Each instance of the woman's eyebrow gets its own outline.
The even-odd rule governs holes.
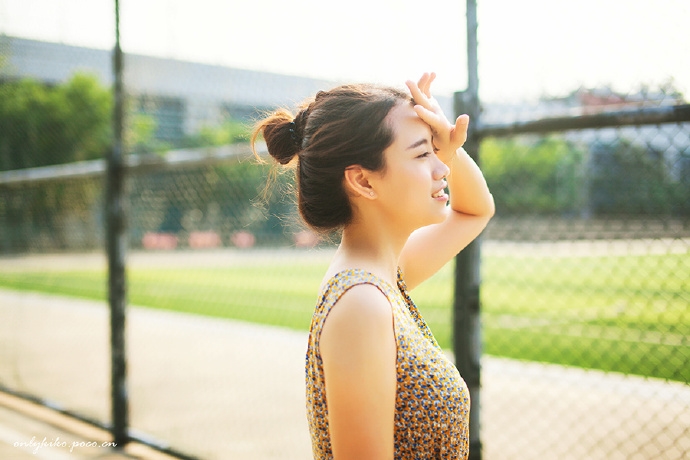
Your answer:
[[[408,150],[413,149],[425,144],[429,144],[429,140],[427,138],[423,138],[415,142],[406,149]]]

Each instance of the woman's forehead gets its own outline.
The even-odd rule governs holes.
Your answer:
[[[419,117],[411,105],[405,104],[399,104],[393,108],[389,114],[391,124],[396,141],[405,139],[418,137],[421,135],[431,135],[430,127]]]

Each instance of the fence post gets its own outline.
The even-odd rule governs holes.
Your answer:
[[[482,460],[482,449],[480,437],[480,368],[481,346],[480,305],[479,295],[480,287],[480,241],[479,237],[456,256],[454,300],[453,309],[453,349],[457,368],[468,386],[471,400],[470,421],[470,460]],[[468,91],[455,93],[454,102],[456,116],[467,113],[470,117],[470,125],[467,142],[464,147],[470,156],[478,163],[479,157],[479,140],[476,134],[476,128],[479,123],[480,110],[478,90],[477,29],[476,0],[467,0],[466,10],[467,26]]]
[[[123,90],[123,56],[120,44],[119,27],[119,0],[115,0],[115,43],[113,54],[114,92],[113,127],[113,145],[107,156],[105,209],[106,213],[106,244],[108,264],[108,296],[110,311],[111,357],[111,401],[113,441],[120,450],[128,441],[128,397],[126,385],[125,322],[126,296],[125,257],[126,244],[124,207],[125,203],[124,182],[125,176],[123,144],[124,97]]]

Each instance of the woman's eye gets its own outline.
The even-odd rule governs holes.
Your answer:
[[[424,158],[429,156],[430,154],[430,152],[424,152],[424,153],[418,156],[418,158]]]

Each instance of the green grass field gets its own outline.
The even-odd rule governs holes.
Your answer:
[[[482,295],[484,352],[493,355],[650,376],[690,383],[690,261],[687,254],[670,255],[565,257],[484,256]],[[155,308],[283,326],[303,330],[308,328],[319,284],[327,262],[293,257],[222,268],[132,268],[128,271],[130,304]],[[0,270],[0,287],[18,290],[27,290],[100,300],[105,300],[105,272],[101,270],[15,270]],[[451,317],[453,266],[449,263],[433,278],[413,291],[412,295],[442,346],[451,349]]]

